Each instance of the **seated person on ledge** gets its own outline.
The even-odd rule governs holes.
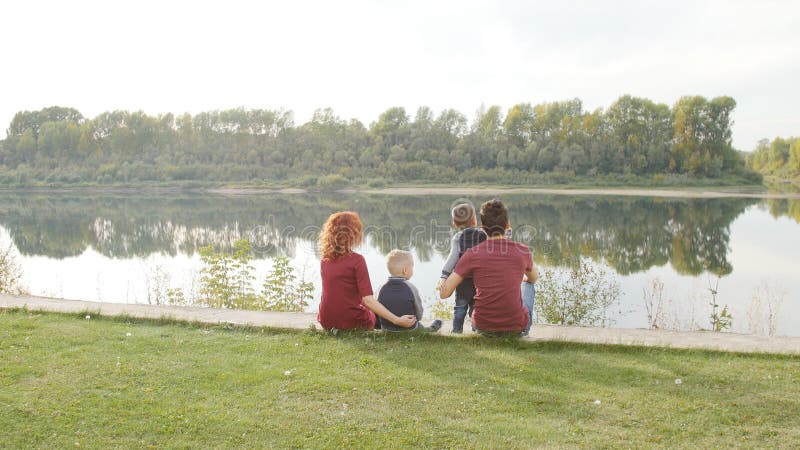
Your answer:
[[[523,302],[520,282],[534,283],[538,277],[538,271],[532,260],[532,254],[527,246],[510,240],[506,236],[506,230],[510,225],[507,208],[500,200],[491,200],[482,205],[480,212],[482,226],[488,237],[485,241],[465,251],[452,272],[441,286],[440,298],[447,299],[465,278],[472,277],[476,290],[474,301],[473,324],[477,331],[484,334],[511,333],[525,334],[530,324],[530,311]]]
[[[411,253],[394,249],[387,255],[387,266],[390,276],[387,281],[380,289],[377,300],[388,310],[397,316],[414,315],[417,320],[415,324],[409,327],[398,326],[385,319],[380,317],[380,328],[389,331],[405,331],[414,330],[435,332],[439,330],[442,324],[442,320],[434,320],[429,327],[422,326],[420,322],[422,318],[423,310],[420,296],[416,287],[408,281],[413,275],[414,261]]]
[[[351,212],[339,212],[331,215],[323,226],[319,241],[321,257],[320,268],[322,283],[322,293],[318,316],[318,320],[324,329],[332,331],[356,329],[373,330],[379,322],[376,317],[380,317],[400,327],[411,327],[417,322],[413,314],[398,316],[394,315],[378,302],[374,297],[366,262],[363,256],[353,251],[363,240],[363,225],[358,214]]]

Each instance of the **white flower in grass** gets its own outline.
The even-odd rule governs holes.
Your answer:
[[[682,380],[680,378],[676,378],[678,379],[675,379],[675,384],[678,385],[682,385]]]
[[[91,315],[86,315],[85,318],[86,320],[90,320],[91,319]]]
[[[284,370],[284,375],[286,376],[290,376],[292,375],[292,371],[290,370],[286,370],[285,372]]]
[[[131,337],[132,335],[132,333],[131,332],[127,332],[126,335],[126,337]]]
[[[601,400],[598,399],[594,401],[595,406],[596,405],[600,405],[601,404]]]

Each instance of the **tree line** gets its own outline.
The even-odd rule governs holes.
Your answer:
[[[449,108],[436,114],[429,107],[420,107],[412,118],[402,106],[389,108],[367,127],[357,119],[343,120],[330,109],[318,109],[308,123],[296,125],[289,110],[236,109],[198,113],[149,115],[142,112],[112,111],[88,119],[75,109],[61,106],[17,113],[8,127],[6,140],[0,142],[0,185],[82,183],[97,184],[150,182],[272,182],[310,186],[338,186],[349,182],[372,183],[415,181],[533,183],[572,177],[633,176],[670,176],[714,178],[732,175],[761,181],[745,167],[743,157],[731,146],[731,115],[737,103],[730,97],[705,98],[700,96],[681,97],[672,107],[626,94],[606,109],[585,111],[579,99],[538,104],[520,103],[504,112],[499,106],[481,107],[471,122],[460,112]]]
[[[764,139],[759,142],[757,148],[747,158],[747,163],[750,168],[764,175],[769,175],[782,178],[791,179],[795,179],[800,178],[800,138],[796,137],[785,138],[777,137],[771,141]]]

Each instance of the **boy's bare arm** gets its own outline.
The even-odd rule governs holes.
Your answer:
[[[450,297],[454,291],[457,286],[463,281],[463,277],[461,277],[457,272],[452,272],[444,282],[441,286],[439,292],[440,298],[445,299]]]

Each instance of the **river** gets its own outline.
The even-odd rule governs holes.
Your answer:
[[[436,295],[433,290],[450,243],[449,207],[462,197],[477,205],[493,197],[474,190],[467,195],[316,194],[300,193],[244,195],[158,193],[148,194],[120,193],[48,192],[0,193],[0,243],[11,246],[23,270],[23,282],[34,295],[110,302],[163,303],[166,288],[182,288],[189,298],[198,287],[201,264],[197,249],[208,244],[225,249],[243,237],[253,242],[256,280],[263,280],[275,254],[288,255],[296,272],[314,283],[316,291],[308,311],[317,309],[319,296],[319,261],[315,251],[316,233],[328,215],[337,210],[359,211],[367,228],[367,240],[359,250],[366,257],[375,290],[387,276],[383,257],[394,247],[413,251],[416,263],[414,279],[430,311]],[[800,252],[800,200],[743,198],[673,198],[640,196],[515,194],[494,195],[508,203],[515,240],[529,244],[538,265],[547,270],[564,270],[582,259],[603,268],[621,289],[620,301],[608,311],[614,327],[637,328],[648,326],[643,289],[657,279],[664,283],[663,306],[666,324],[679,329],[709,329],[711,289],[716,289],[717,304],[728,307],[733,319],[731,331],[800,336],[800,283],[796,259]]]

